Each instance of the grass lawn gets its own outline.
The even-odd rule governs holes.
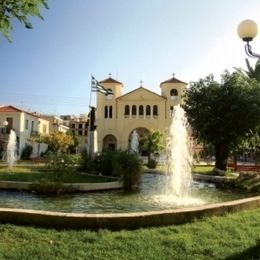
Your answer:
[[[121,259],[161,259],[192,259],[260,259],[260,208],[255,210],[242,212],[221,217],[212,217],[192,223],[176,226],[141,229],[133,231],[121,231],[113,232],[106,230],[101,230],[97,232],[83,230],[81,231],[67,230],[59,231],[52,229],[47,229],[0,224],[0,259],[91,259]]]
[[[6,167],[0,167],[0,181],[16,181],[33,182],[43,180],[50,180],[48,181],[54,180],[54,173],[45,171],[43,171],[44,167],[35,167],[27,166],[29,167],[24,166],[22,167],[14,167],[14,168],[10,170]],[[106,182],[113,181],[113,179],[101,176],[89,175],[84,175],[77,172],[69,174],[63,174],[61,180],[65,183],[93,183]]]
[[[213,176],[214,172],[213,174],[213,169],[214,167],[210,165],[205,166],[207,165],[203,166],[197,166],[193,167],[192,171],[193,173],[204,174],[209,174],[211,175],[212,174]]]

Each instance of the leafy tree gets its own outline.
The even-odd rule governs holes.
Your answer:
[[[15,19],[19,20],[27,29],[33,29],[32,25],[28,19],[28,16],[36,16],[42,19],[44,18],[41,15],[39,10],[42,6],[48,9],[47,0],[0,0],[0,31],[10,42],[10,33],[13,29],[12,24],[12,20]]]
[[[32,136],[31,141],[39,142],[40,143],[44,143],[48,144],[48,150],[54,152],[58,152],[67,153],[69,148],[74,145],[74,140],[73,136],[66,133],[64,133],[56,131],[56,132],[51,133],[50,135],[46,135],[37,137],[33,137]]]
[[[237,150],[241,149],[250,148],[254,149],[255,153],[255,160],[256,164],[258,164],[260,159],[259,160],[260,154],[260,124],[255,131],[250,131],[247,135],[242,141]],[[239,68],[235,68],[240,74],[252,79],[254,79],[258,82],[260,82],[260,57],[257,61],[254,68],[251,66],[249,61],[247,58],[245,59],[247,67],[247,70],[246,70]],[[236,152],[238,151],[234,151],[235,158],[236,160]]]
[[[73,139],[73,144],[68,147],[70,148],[68,148],[70,153],[76,153],[76,149],[79,144],[79,140],[75,133],[70,131],[68,131],[67,134],[71,136]]]
[[[148,167],[152,166],[153,162],[152,155],[156,155],[159,152],[164,148],[162,144],[162,139],[163,135],[160,131],[156,130],[153,130],[147,135],[143,138],[142,143],[142,150],[146,152],[147,152],[148,158]],[[154,168],[153,166],[152,168]]]
[[[215,168],[226,172],[227,163],[227,159],[232,148],[237,146],[240,142],[250,131],[254,131],[260,122],[260,86],[256,81],[243,76],[239,73],[235,72],[231,74],[226,71],[222,76],[221,84],[215,81],[213,75],[210,75],[204,79],[201,79],[197,82],[192,82],[190,87],[186,93],[186,102],[184,106],[190,124],[193,130],[194,136],[204,143],[212,144],[214,147],[216,160],[215,163]]]

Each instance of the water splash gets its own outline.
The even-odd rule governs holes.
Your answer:
[[[192,168],[192,152],[190,139],[188,129],[188,123],[185,115],[185,111],[178,105],[174,107],[172,118],[172,122],[169,128],[169,131],[166,143],[167,162],[166,163],[167,168],[166,172],[167,176],[166,185],[166,194],[175,196],[180,198],[187,197],[189,193],[189,191],[192,181],[191,166]]]
[[[17,160],[17,147],[16,134],[12,129],[11,132],[10,131],[7,147],[7,159],[8,167],[11,168],[14,166]]]
[[[134,130],[131,135],[130,144],[130,151],[133,153],[138,153],[139,151],[139,141],[138,134],[136,130]]]

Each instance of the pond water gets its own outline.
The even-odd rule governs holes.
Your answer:
[[[0,191],[0,208],[16,208],[65,212],[90,213],[114,213],[131,212],[154,211],[168,209],[173,209],[214,203],[244,198],[245,195],[225,190],[219,190],[212,184],[192,181],[193,182],[189,198],[176,199],[176,197],[166,196],[161,192],[160,185],[157,184],[164,181],[164,176],[153,174],[144,174],[143,181],[140,190],[127,193],[121,190],[86,193],[67,194],[56,196],[33,194],[35,193],[8,191]]]

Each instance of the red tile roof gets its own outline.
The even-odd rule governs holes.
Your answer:
[[[26,111],[10,105],[8,106],[0,106],[0,113],[13,112],[23,112],[25,113],[39,118],[40,116],[38,114],[29,112]]]

